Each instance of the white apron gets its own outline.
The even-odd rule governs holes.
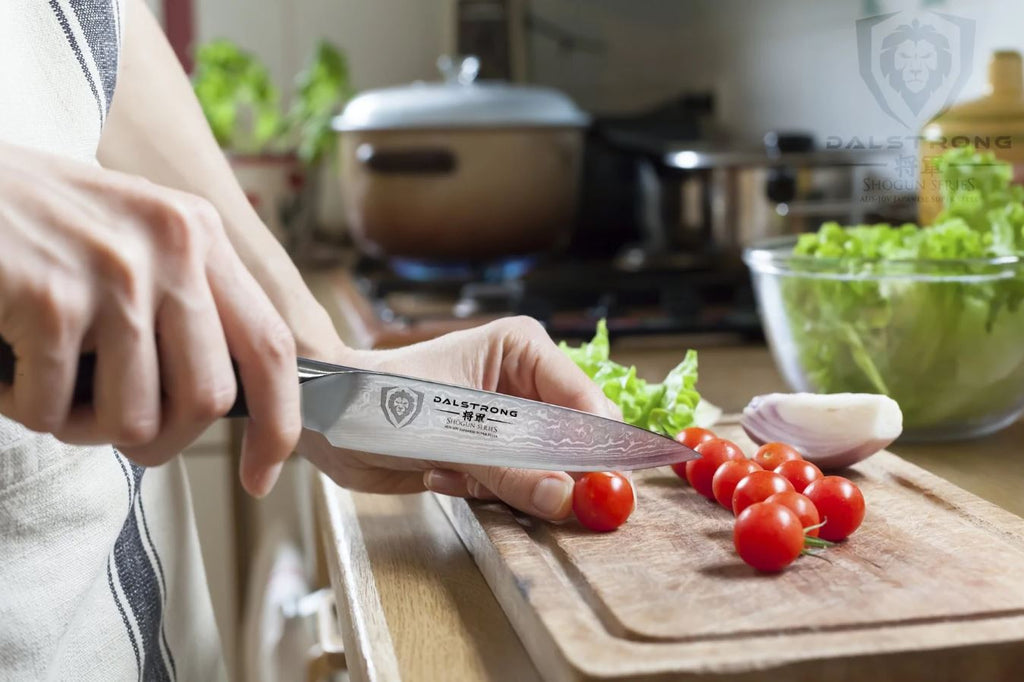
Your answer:
[[[161,467],[146,469],[136,466],[111,447],[73,447],[30,431],[0,416],[0,680],[73,680],[77,681],[160,680],[226,680],[218,635],[205,578],[184,469],[180,456]],[[0,0],[0,139],[94,163],[99,136],[115,89],[124,15],[120,0]]]

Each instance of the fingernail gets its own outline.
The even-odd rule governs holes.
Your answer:
[[[424,476],[424,484],[427,489],[438,494],[454,496],[464,496],[466,493],[466,482],[463,474],[449,470],[433,469],[427,472]]]
[[[484,488],[480,482],[474,479],[470,479],[467,485],[468,491],[471,496],[478,499],[482,497]]]
[[[258,492],[257,496],[261,498],[269,494],[276,484],[279,478],[285,462],[279,462],[268,469],[261,479],[258,488]]]
[[[533,491],[531,501],[536,510],[545,516],[559,516],[568,503],[573,488],[568,482],[558,478],[546,477],[537,483]]]
[[[613,419],[622,420],[622,415],[621,410],[617,404],[609,398],[606,398],[607,405],[608,409],[608,416]]]

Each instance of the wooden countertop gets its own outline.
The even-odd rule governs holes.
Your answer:
[[[529,658],[467,551],[429,494],[399,497],[348,493],[320,475],[317,482],[318,511],[327,542],[326,558],[342,611],[352,590],[359,590],[355,612],[341,613],[353,679],[389,679],[395,675],[414,680],[538,680]],[[1019,422],[995,435],[968,442],[892,446],[891,451],[1018,515],[1024,516],[1024,451],[1024,422]],[[695,346],[700,354],[698,388],[704,397],[728,412],[740,410],[753,395],[787,389],[764,346]],[[637,365],[639,375],[658,381],[680,358],[688,345],[623,342],[613,344],[613,355],[620,363]],[[324,279],[312,275],[309,282],[318,295],[324,295]],[[369,666],[359,663],[360,651],[369,653]]]

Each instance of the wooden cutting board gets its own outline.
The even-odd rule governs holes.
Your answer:
[[[437,497],[452,523],[469,549],[542,675],[549,680],[657,679],[734,681],[947,680],[1024,680],[1024,521],[885,451],[844,472],[862,488],[868,509],[862,526],[848,541],[828,550],[824,558],[802,557],[780,575],[759,575],[740,561],[731,544],[732,514],[701,497],[666,468],[636,473],[639,507],[627,524],[611,534],[595,534],[572,522],[555,526],[513,513],[505,506]],[[752,454],[754,447],[735,424],[716,429]]]

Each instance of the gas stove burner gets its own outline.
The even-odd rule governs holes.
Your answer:
[[[749,277],[743,269],[705,259],[699,268],[692,264],[648,261],[639,269],[624,268],[612,261],[559,258],[522,257],[487,264],[451,263],[406,259],[388,260],[362,259],[352,268],[358,292],[365,297],[378,322],[396,325],[414,336],[415,330],[440,329],[450,323],[452,330],[468,323],[482,323],[505,315],[527,315],[541,322],[553,338],[589,340],[598,319],[606,319],[611,335],[727,334],[756,339],[763,339]]]
[[[414,282],[465,282],[469,281],[488,282],[503,282],[519,279],[532,270],[539,259],[534,256],[518,256],[487,263],[455,263],[425,260],[395,258],[388,260],[388,265],[398,277]]]

